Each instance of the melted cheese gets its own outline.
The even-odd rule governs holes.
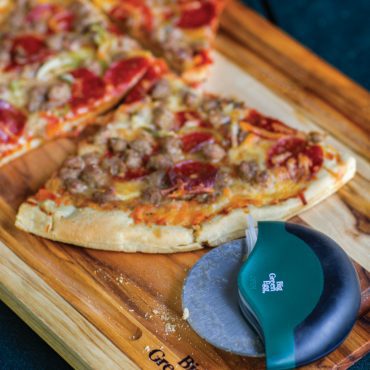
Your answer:
[[[114,183],[114,187],[116,192],[116,194],[121,201],[126,201],[140,196],[142,191],[144,187],[144,183],[143,182],[138,180],[139,181],[130,181],[120,182],[118,181]]]
[[[268,141],[262,140],[257,136],[253,134],[249,134],[246,138],[239,146],[231,148],[228,153],[229,161],[232,163],[237,164],[243,161],[255,160],[263,169],[265,166],[267,149],[272,145]]]

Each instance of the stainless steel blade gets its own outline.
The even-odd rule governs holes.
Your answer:
[[[247,251],[246,239],[242,238],[225,244],[216,248],[208,253],[194,265],[184,283],[182,300],[184,309],[189,310],[188,322],[197,333],[208,342],[221,349],[241,355],[259,357],[264,355],[264,348],[261,340],[253,328],[246,320],[241,313],[238,302],[238,293],[237,276]]]

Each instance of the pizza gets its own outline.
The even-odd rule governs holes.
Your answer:
[[[150,52],[143,50],[138,43],[118,30],[97,10],[90,4],[82,1],[48,2],[31,0],[18,2],[17,6],[11,7],[1,26],[0,53],[0,165],[43,143],[45,140],[80,131],[92,118],[114,106],[144,75],[154,60]]]
[[[128,0],[124,1],[116,0],[105,1],[101,0],[93,0],[102,9],[123,29],[156,54],[164,57],[173,70],[180,74],[184,80],[195,85],[205,80],[207,73],[212,62],[211,47],[218,24],[219,17],[227,0]]]
[[[142,97],[135,92],[114,112],[107,115],[81,136],[76,155],[67,159],[57,173],[34,195],[21,205],[15,225],[24,230],[51,239],[91,248],[130,252],[166,253],[193,250],[208,246],[213,246],[243,236],[246,225],[246,216],[249,212],[258,220],[288,218],[324,199],[350,179],[356,170],[354,158],[342,154],[326,142],[322,133],[299,131],[274,118],[265,116],[238,100],[196,91],[168,72],[155,79]]]
[[[0,46],[0,69],[2,76],[35,78],[41,65],[46,61],[62,51],[71,50],[77,50],[82,47],[94,47],[94,34],[90,32],[91,25],[104,21],[100,13],[95,11],[91,5],[82,1],[57,1],[27,0],[12,1],[6,0],[4,4],[8,4],[7,11],[3,11],[2,17]]]

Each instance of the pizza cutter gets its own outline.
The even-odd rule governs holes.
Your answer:
[[[184,312],[191,327],[208,342],[221,349],[243,356],[266,356],[267,369],[289,369],[310,363],[328,354],[341,344],[354,325],[360,305],[360,290],[358,276],[350,260],[338,244],[324,234],[304,226],[285,222],[271,221],[258,222],[257,229],[250,215],[245,238],[230,242],[212,250],[201,258],[190,271],[184,283],[182,299]]]

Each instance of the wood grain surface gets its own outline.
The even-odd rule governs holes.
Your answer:
[[[71,307],[69,303],[62,298],[46,284],[44,280],[39,276],[7,247],[0,241],[0,282],[0,295],[2,300],[37,333],[71,364],[75,368],[83,368],[87,369],[100,368],[119,369],[123,368],[129,370],[139,368],[85,318]],[[80,340],[82,335],[85,340]]]
[[[0,169],[0,297],[56,349],[72,365],[79,368],[129,368],[160,369],[147,355],[153,349],[160,349],[169,363],[174,365],[189,355],[199,364],[198,369],[264,369],[263,359],[241,357],[216,349],[197,336],[182,318],[181,292],[183,281],[189,269],[208,250],[170,255],[129,254],[88,250],[50,241],[24,233],[14,227],[15,212],[20,203],[37,189],[75,148],[73,140],[62,139],[44,146]],[[359,170],[354,179],[333,196],[312,209],[294,218],[293,222],[304,223],[322,230],[338,241],[354,260],[361,282],[362,302],[358,320],[346,341],[330,355],[307,367],[311,369],[346,369],[370,350],[369,333],[369,313],[370,303],[369,274],[363,266],[369,267],[370,224],[369,219],[370,210],[368,112],[369,94],[330,67],[255,14],[231,1],[223,17],[221,32],[217,40],[217,49],[240,67],[235,66],[221,55],[216,54],[216,66],[209,85],[214,90],[222,89],[240,94],[260,109],[305,129],[318,126],[333,135],[332,143],[342,149],[355,151]]]

